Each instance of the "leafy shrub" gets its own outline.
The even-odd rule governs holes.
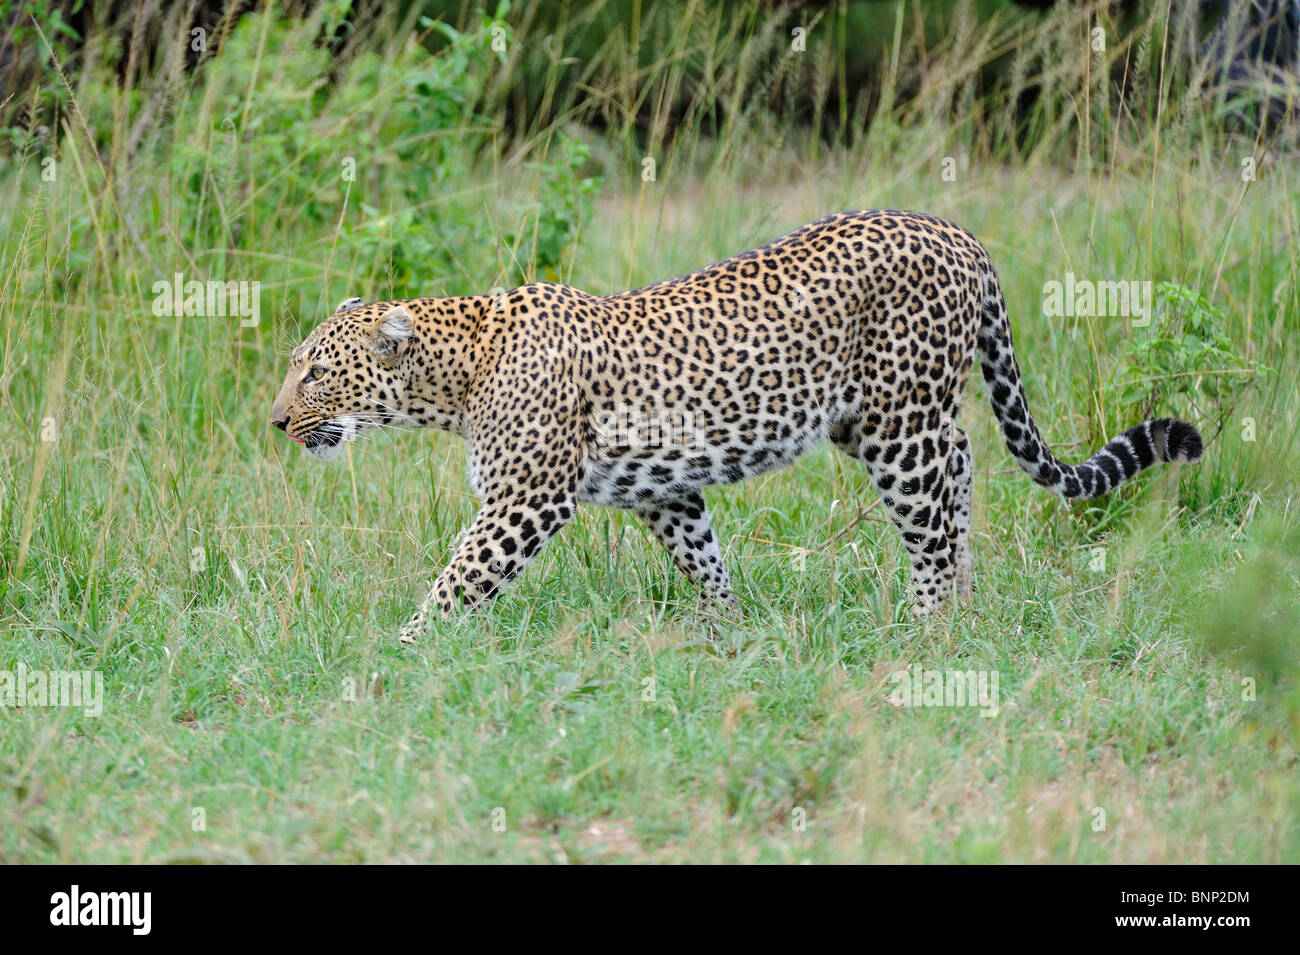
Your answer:
[[[561,132],[556,135],[560,156],[552,161],[531,164],[540,177],[541,189],[540,197],[525,208],[526,228],[509,236],[511,247],[531,247],[532,254],[528,258],[535,263],[537,275],[548,280],[556,280],[566,251],[572,247],[577,237],[581,222],[591,213],[591,197],[599,188],[599,179],[582,174],[589,161],[589,147]]]
[[[1178,283],[1162,282],[1154,287],[1152,323],[1129,338],[1127,351],[1116,372],[1116,383],[1122,404],[1133,419],[1152,417],[1169,406],[1195,408],[1205,420],[1214,421],[1219,430],[1257,376],[1274,370],[1237,353],[1225,332],[1226,316],[1201,293]]]

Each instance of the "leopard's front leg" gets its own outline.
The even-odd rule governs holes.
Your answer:
[[[444,617],[470,612],[497,594],[576,513],[576,499],[566,492],[538,491],[527,498],[484,503],[454,556],[435,582],[429,594],[400,632],[401,643],[415,643],[431,614],[439,613]]]
[[[702,494],[697,490],[684,493],[673,499],[659,499],[638,504],[634,509],[671,555],[679,568],[702,590],[707,603],[732,615],[738,612],[738,601],[731,589],[730,580],[723,564],[719,546],[712,529],[710,519]]]
[[[497,594],[576,513],[585,419],[579,414],[573,364],[564,349],[548,344],[545,329],[508,336],[505,353],[480,370],[481,376],[467,394],[465,435],[470,446],[470,469],[483,503],[463,540],[418,610],[400,631],[402,643],[415,643],[433,612],[449,617],[472,611]],[[522,313],[513,317],[520,327],[531,327],[529,315]]]

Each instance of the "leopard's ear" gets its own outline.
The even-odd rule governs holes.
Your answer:
[[[364,304],[363,298],[355,297],[351,297],[339,303],[335,310],[335,314],[354,308],[358,307]]]
[[[398,305],[393,307],[374,320],[367,330],[367,343],[373,352],[380,357],[386,357],[392,355],[401,343],[413,336],[412,317],[404,306]]]

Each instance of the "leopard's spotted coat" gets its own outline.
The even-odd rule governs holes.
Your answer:
[[[971,450],[957,413],[976,353],[1007,447],[1031,479],[1071,499],[1102,495],[1156,461],[1195,461],[1203,450],[1200,434],[1187,422],[1159,418],[1131,428],[1079,465],[1064,464],[1051,454],[1029,414],[999,281],[985,250],[968,231],[934,217],[909,212],[867,211],[829,216],[763,246],[681,277],[620,294],[595,296],[568,286],[537,282],[500,295],[344,304],[297,348],[271,419],[318,456],[328,457],[363,428],[395,422],[448,429],[468,439],[471,480],[483,502],[480,511],[428,597],[402,630],[402,640],[414,640],[429,614],[476,607],[504,587],[586,501],[634,510],[704,593],[727,604],[735,601],[701,491],[788,464],[823,438],[865,465],[900,531],[912,565],[911,591],[919,611],[935,610],[951,594],[970,594]]]

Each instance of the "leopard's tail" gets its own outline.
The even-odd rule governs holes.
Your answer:
[[[1156,462],[1194,462],[1202,456],[1203,440],[1197,429],[1187,422],[1169,418],[1148,420],[1109,440],[1102,449],[1077,466],[1061,462],[1051,452],[1030,415],[1014,351],[1006,306],[997,277],[990,264],[985,274],[981,324],[977,339],[981,368],[1006,445],[1023,470],[1038,484],[1051,489],[1070,499],[1085,499],[1104,495]]]

